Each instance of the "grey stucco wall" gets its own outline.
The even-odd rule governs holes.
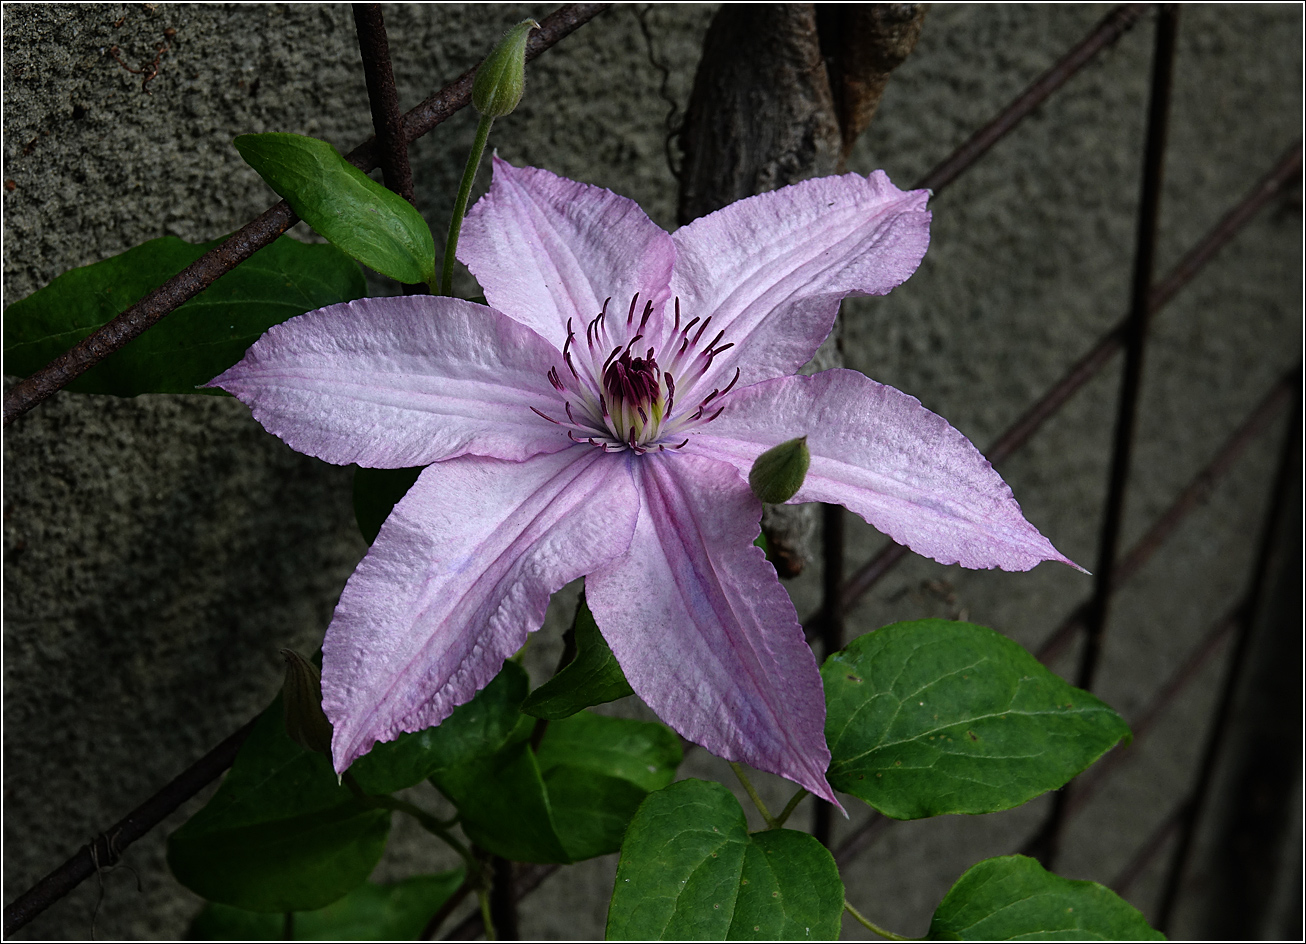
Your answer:
[[[348,472],[299,456],[262,431],[235,400],[201,397],[106,398],[59,394],[5,433],[4,741],[6,902],[265,705],[279,683],[279,647],[316,648],[340,589],[365,548],[352,522]],[[14,302],[59,274],[163,234],[206,240],[241,225],[274,199],[229,143],[240,132],[284,130],[319,136],[346,150],[371,132],[365,90],[348,6],[9,5],[4,11],[4,195],[4,302]],[[983,447],[1125,313],[1152,32],[1149,19],[1093,64],[936,201],[932,246],[918,275],[891,296],[848,306],[845,345],[848,364],[917,396]],[[1300,210],[1283,203],[1262,214],[1155,322],[1125,540],[1139,536],[1301,350]],[[1301,12],[1297,5],[1189,7],[1182,16],[1159,265],[1164,272],[1300,132]],[[665,102],[634,5],[615,8],[537,61],[522,108],[496,126],[492,144],[513,162],[534,164],[635,197],[662,226],[672,226],[676,184],[663,156]],[[1092,26],[1108,7],[937,6],[850,163],[860,173],[882,166],[903,187],[921,176]],[[1130,718],[1244,585],[1273,460],[1276,426],[1129,587],[1116,604],[1099,693]],[[1119,371],[1118,361],[1001,469],[1031,520],[1072,558],[1092,567]],[[885,926],[920,935],[945,888],[973,861],[1016,849],[1043,809],[1044,800],[1012,813],[900,825],[845,874],[850,898]],[[1108,882],[1174,801],[1194,761],[1220,669],[1216,660],[1109,788],[1073,823],[1061,873]],[[964,571],[910,559],[851,615],[850,633],[898,619],[961,613],[1034,647],[1091,588],[1084,576],[1048,564],[1026,575]],[[508,24],[548,7],[430,5],[385,7],[401,100],[407,108],[472,64]],[[200,904],[167,875],[162,841],[199,799],[127,853],[145,892],[122,871],[107,876],[96,930],[103,937],[176,937]],[[556,877],[523,907],[523,934],[600,936],[615,858],[605,857]],[[475,120],[461,113],[413,148],[418,207],[440,233]],[[645,13],[656,57],[669,66],[669,95],[684,105],[711,6],[654,6]],[[33,924],[23,937],[84,938],[98,891],[92,880]],[[385,878],[444,862],[397,820],[402,835],[379,872]],[[178,31],[148,94],[102,50],[116,43],[129,63],[151,57],[166,27]],[[884,539],[851,521],[850,561],[864,561]],[[802,615],[814,609],[820,574],[813,568],[791,587]],[[1143,909],[1154,907],[1158,873],[1149,873],[1130,896]],[[725,767],[697,752],[685,772],[727,778]],[[556,633],[535,648],[542,664],[556,651]]]

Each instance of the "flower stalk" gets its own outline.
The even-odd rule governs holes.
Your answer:
[[[768,830],[777,828],[778,824],[777,819],[772,816],[764,802],[751,783],[744,770],[740,764],[732,761],[728,764],[734,772],[747,793],[761,815]]]
[[[844,908],[852,917],[869,930],[883,938],[896,941],[910,941],[919,939],[903,936],[879,927],[864,916],[845,899]]]
[[[510,114],[519,103],[524,91],[526,44],[530,32],[539,28],[537,21],[526,19],[510,30],[477,70],[472,91],[472,101],[480,116],[475,136],[461,180],[449,226],[438,294],[452,297],[452,277],[457,245],[472,185],[487,143],[490,129],[495,119]]]
[[[488,115],[481,115],[472,147],[463,173],[450,222],[443,263],[439,288],[439,294],[452,297],[452,279],[456,249],[472,185],[483,154],[494,118]]]
[[[798,805],[811,792],[804,788],[800,787],[788,802],[781,812],[775,817],[774,822],[771,828],[781,828],[792,814]]]

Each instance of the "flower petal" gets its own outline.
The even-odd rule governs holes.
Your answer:
[[[333,463],[383,468],[412,467],[467,453],[517,460],[543,452],[557,452],[571,444],[562,430],[530,409],[555,410],[559,403],[545,375],[552,365],[565,370],[559,353],[535,333],[487,307],[450,298],[418,296],[364,299],[316,310],[273,327],[250,348],[243,360],[210,383],[245,401],[261,424],[296,450]]]
[[[741,370],[740,384],[791,374],[809,360],[831,329],[841,299],[850,294],[884,295],[914,273],[928,245],[930,213],[924,209],[929,191],[900,191],[881,170],[865,178],[855,175],[814,179],[738,201],[691,223],[672,234],[677,253],[671,288],[686,318],[712,316],[711,332],[725,329],[724,341],[736,346],[716,358],[701,384],[710,388],[714,379]]]
[[[691,440],[684,450],[731,462],[745,478],[754,460],[764,449],[806,434],[812,461],[804,485],[790,501],[841,503],[899,543],[945,564],[960,563],[963,567],[1027,571],[1045,559],[1078,566],[1062,555],[1024,517],[1010,489],[979,451],[964,436],[914,398],[850,370],[836,369],[809,376],[778,378],[737,391],[722,414]]]
[[[608,296],[623,316],[635,292],[659,305],[666,299],[675,250],[670,236],[650,220],[635,202],[605,189],[568,180],[536,168],[517,168],[495,156],[492,186],[465,217],[457,254],[481,284],[489,304],[535,330],[561,349],[565,341],[567,320],[574,317],[576,332],[583,337],[585,323],[597,316]]]
[[[323,644],[323,707],[334,726],[333,759],[340,772],[375,743],[437,724],[497,675],[503,662],[542,624],[550,593],[626,551],[635,526],[639,501],[626,460],[593,448],[576,446],[566,452],[536,457],[517,463],[467,456],[427,467],[387,520],[373,546],[346,585]]]
[[[649,454],[634,463],[643,503],[628,553],[586,579],[587,600],[598,624],[634,690],[667,724],[719,756],[792,779],[817,795],[836,802],[824,775],[830,758],[824,737],[825,701],[814,655],[807,645],[793,605],[762,551],[752,544],[759,531],[761,506],[729,466],[699,457],[676,454]]]

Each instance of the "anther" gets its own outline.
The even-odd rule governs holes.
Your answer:
[[[696,346],[698,345],[700,339],[706,330],[712,319],[710,315],[703,322],[694,338],[692,343]]]
[[[633,321],[633,317],[637,304],[639,293],[636,293],[632,299],[628,313],[627,324],[630,325]]]
[[[557,425],[562,425],[559,421],[551,417],[532,406],[530,409],[541,417]]]

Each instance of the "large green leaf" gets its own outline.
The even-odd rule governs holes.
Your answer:
[[[464,873],[462,868],[434,875],[418,875],[393,884],[365,883],[334,903],[316,911],[295,912],[291,918],[293,940],[417,940],[430,919],[462,882]],[[286,915],[252,912],[210,902],[194,920],[187,935],[192,940],[285,940]]]
[[[683,755],[677,734],[662,724],[607,717],[585,712],[551,723],[541,743],[537,756],[556,826],[565,848],[574,861],[618,851],[631,819],[647,795],[670,784]]]
[[[352,260],[330,245],[305,244],[284,236],[260,251],[113,355],[72,382],[67,389],[75,392],[132,396],[147,393],[221,393],[216,390],[196,389],[241,360],[247,348],[270,327],[310,310],[361,297],[367,290],[362,272]],[[45,287],[5,309],[3,332],[6,373],[27,376],[121,313],[222,241],[194,245],[173,237],[161,237],[100,262],[63,273]]]
[[[379,184],[343,158],[335,148],[325,141],[288,133],[247,134],[234,139],[235,148],[265,181],[316,231],[346,253],[380,273],[406,283],[433,282],[435,275],[435,248],[431,230],[417,211],[403,198]]]
[[[633,694],[621,668],[602,635],[582,594],[575,617],[574,628],[576,647],[576,657],[552,678],[530,694],[522,705],[521,710],[536,717],[553,720],[569,717],[588,707],[605,703]]]
[[[506,858],[535,862],[570,862],[618,851],[629,822],[648,793],[669,784],[682,757],[678,737],[662,724],[611,718],[583,713],[549,725],[536,754],[526,742],[531,726],[521,726],[498,752],[436,770],[430,780],[457,806],[464,831],[477,844]]]
[[[525,739],[514,741],[491,756],[472,760],[434,773],[430,779],[458,808],[462,829],[472,841],[484,848],[507,859],[529,862],[565,863],[573,861],[557,831],[548,794],[534,753]]]
[[[390,813],[361,804],[338,781],[326,756],[301,749],[286,735],[280,698],[260,718],[221,786],[210,802],[168,838],[168,862],[180,882],[207,899],[247,910],[280,912],[318,909],[338,899],[365,881],[382,855],[390,826]]]
[[[1095,882],[1069,880],[1044,870],[1036,860],[1022,856],[1008,856],[984,860],[967,871],[950,890],[933,915],[928,940],[1164,940],[1164,936],[1150,927],[1141,913],[1108,889]]]
[[[566,719],[551,723],[539,747],[538,755],[541,768],[546,774],[557,767],[566,766],[625,779],[647,792],[661,789],[670,783],[682,758],[680,739],[671,729],[659,723],[607,717],[589,712],[582,712]]]
[[[963,622],[923,620],[894,624],[854,640],[846,649],[831,656],[821,670],[827,701],[826,737],[833,756],[827,777],[834,788],[855,795],[892,818],[911,819],[948,813],[983,813],[1011,808],[1063,785],[1130,732],[1122,718],[1095,697],[1065,683],[1014,642],[986,628]]]
[[[786,829],[749,834],[743,810],[730,792],[720,784],[687,779],[650,795],[641,806],[626,835],[608,915],[607,939],[797,940],[838,938],[845,891],[831,854],[812,836]]]
[[[498,675],[469,702],[454,709],[453,713],[439,725],[419,732],[400,735],[395,741],[379,744],[352,765],[350,771],[364,791],[374,795],[387,794],[420,783],[438,769],[456,767],[493,754],[506,744],[524,719],[518,710],[529,684],[527,673],[518,663],[508,660]]]

